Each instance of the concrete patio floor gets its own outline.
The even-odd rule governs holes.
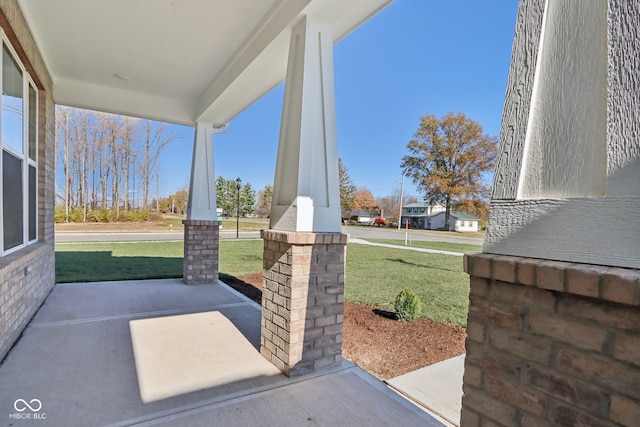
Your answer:
[[[293,379],[280,374],[258,375],[222,383],[210,388],[144,403],[141,398],[130,328],[131,321],[195,313],[220,312],[257,350],[260,338],[260,307],[224,285],[185,286],[180,279],[57,285],[0,367],[0,425],[23,426],[128,426],[132,425],[195,426],[276,426],[355,426],[359,425],[442,426],[439,421],[390,389],[387,385],[345,360],[340,367]]]

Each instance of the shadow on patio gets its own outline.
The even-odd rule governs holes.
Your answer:
[[[57,285],[0,367],[0,383],[5,384],[0,390],[0,418],[3,425],[108,426],[143,425],[272,425],[289,426],[312,425],[370,425],[437,426],[442,425],[428,414],[396,394],[381,382],[345,360],[339,368],[291,379],[265,367],[252,371],[253,364],[262,361],[243,357],[231,357],[236,361],[217,364],[216,356],[233,351],[231,342],[245,342],[242,352],[249,353],[260,346],[260,307],[223,285],[185,286],[180,279]],[[164,355],[181,353],[169,347],[174,340],[184,352],[183,366],[199,365],[193,362],[194,352],[209,361],[189,373],[194,380],[184,388],[178,387],[167,393],[151,394],[150,403],[143,403],[138,379],[141,375],[140,369],[159,363],[159,368],[146,373],[151,389],[159,379],[174,385],[187,377],[173,373]],[[198,368],[203,376],[214,379],[199,383]],[[182,336],[178,325],[184,320],[186,335]]]

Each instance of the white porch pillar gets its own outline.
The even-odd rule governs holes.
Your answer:
[[[212,221],[217,220],[216,207],[215,177],[214,173],[213,152],[213,128],[211,124],[197,123],[195,132],[191,170],[187,216],[187,220],[205,220]]]
[[[332,55],[333,41],[330,29],[307,16],[292,29],[282,120],[271,212],[270,230],[263,230],[264,248],[261,353],[287,375],[294,376],[337,365],[341,362],[344,290],[345,248],[348,236],[341,233],[338,170],[335,124],[335,110]]]
[[[216,283],[218,279],[219,222],[217,220],[215,182],[213,155],[213,142],[212,137],[214,130],[211,124],[197,123],[194,142],[187,214],[187,219],[183,221],[184,227],[184,246],[183,279],[187,284]]]
[[[271,212],[270,229],[305,232],[341,232],[337,150],[336,141],[335,108],[332,53],[333,39],[329,28],[307,16],[292,29],[281,127]]]
[[[640,426],[639,350],[640,342],[640,184],[640,90],[640,2],[624,0],[520,0],[500,139],[499,160],[496,170],[487,233],[482,254],[466,254],[464,264],[471,277],[461,425],[563,425]]]
[[[484,252],[490,253],[633,268],[640,268],[640,223],[637,219],[640,206],[640,105],[638,95],[640,43],[638,39],[639,3],[614,0],[555,1],[521,0],[502,124],[500,146]]]

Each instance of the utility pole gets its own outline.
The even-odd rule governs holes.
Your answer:
[[[402,230],[401,229],[401,215],[403,206],[404,190],[404,175],[402,175],[401,190],[400,204],[398,216],[398,231]]]

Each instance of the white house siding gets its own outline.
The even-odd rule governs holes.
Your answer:
[[[441,229],[445,228],[445,215],[444,213],[432,216],[429,220],[429,224],[428,229],[434,230]]]
[[[445,206],[441,205],[434,205],[430,207],[430,211],[429,214],[432,215],[441,212],[445,212],[446,209]]]
[[[0,25],[11,45],[37,87],[39,107],[38,112],[38,151],[37,155],[38,173],[38,191],[37,202],[38,238],[37,242],[24,247],[0,258],[0,320],[0,360],[5,356],[53,287],[55,282],[54,257],[54,161],[55,109],[52,97],[52,84],[51,79],[24,19],[16,0],[0,0]]]
[[[450,217],[449,225],[450,224],[449,230],[450,229],[460,232],[478,232],[478,220],[468,219],[459,219],[452,213]],[[430,217],[428,223],[428,229],[434,230],[443,229],[445,228],[445,220],[446,212],[442,211]]]
[[[429,217],[436,213],[445,211],[445,207],[441,205],[430,205],[426,203],[412,203],[404,206],[402,212],[401,224],[403,228],[408,220],[410,228],[430,229]],[[440,227],[443,228],[444,224]]]
[[[478,221],[470,220],[456,220],[455,223],[455,230],[459,232],[477,232],[478,230]]]

